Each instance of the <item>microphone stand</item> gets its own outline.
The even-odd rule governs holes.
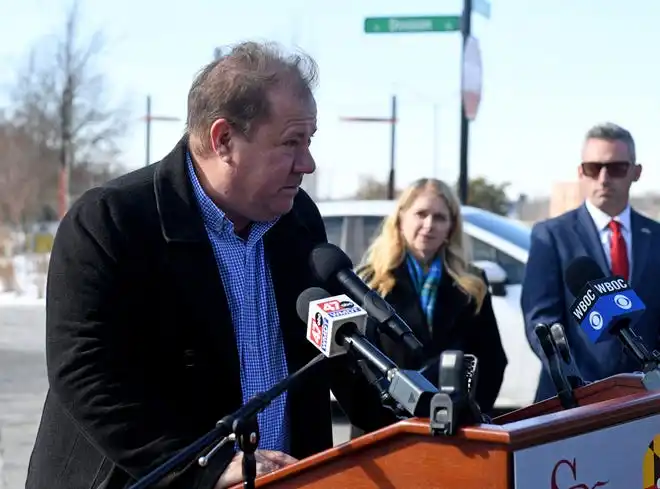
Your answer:
[[[252,479],[252,485],[244,485],[244,487],[254,487],[254,479],[256,475],[256,461],[254,457],[254,453],[258,445],[259,435],[256,415],[263,410],[275,399],[295,383],[313,367],[326,358],[320,353],[299,370],[288,376],[276,384],[267,391],[256,395],[235,412],[224,417],[218,421],[213,429],[180,451],[132,485],[127,489],[144,489],[152,486],[183,464],[188,463],[201,452],[210,446],[214,445],[207,454],[198,458],[197,462],[200,467],[206,467],[211,457],[215,455],[221,447],[230,441],[237,440],[241,449],[244,453],[243,465],[244,479]]]
[[[383,374],[386,380],[384,383],[378,382],[377,388],[387,386],[387,393],[389,398],[414,417],[428,417],[429,402],[432,396],[439,391],[436,387],[417,371],[399,369],[396,364],[379,350],[363,335],[347,333],[338,336],[338,344],[348,346],[348,351],[368,361],[369,364]]]
[[[389,391],[390,383],[386,377],[387,376],[379,376],[373,372],[371,367],[365,360],[361,359],[353,352],[352,353],[357,366],[371,386],[377,391],[380,402],[383,407],[391,412],[399,420],[408,419],[410,416],[401,405],[392,398]]]
[[[621,328],[618,332],[621,340],[626,350],[641,364],[643,376],[642,381],[645,388],[650,391],[660,390],[660,353],[656,350],[648,351],[644,344],[642,339],[631,329],[627,328]]]
[[[238,433],[237,438],[238,444],[240,449],[243,453],[242,467],[243,475],[243,489],[254,489],[256,476],[256,459],[255,454],[260,438],[256,416],[246,419],[240,419],[235,422],[235,428]]]
[[[432,395],[438,392],[437,388],[418,372],[413,370],[402,370],[371,341],[377,341],[378,326],[384,323],[368,315],[365,334],[361,334],[353,327],[342,327],[337,337],[337,342],[348,347],[348,354],[353,360],[368,382],[377,392],[382,407],[392,412],[397,419],[406,419],[411,416],[424,417],[428,416],[428,403]]]

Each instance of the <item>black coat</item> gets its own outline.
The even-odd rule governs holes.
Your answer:
[[[475,355],[478,359],[479,369],[476,398],[483,412],[488,413],[493,407],[501,386],[507,362],[493,310],[490,293],[486,295],[479,313],[475,314],[476,305],[472,297],[459,287],[445,270],[438,288],[432,327],[430,332],[419,298],[405,261],[394,270],[395,286],[385,298],[395,309],[398,314],[410,327],[414,334],[424,346],[424,361],[429,361],[436,358],[445,350],[458,350]],[[411,357],[408,351],[383,334],[379,334],[374,339],[379,348],[401,368],[418,368],[420,364]],[[428,370],[427,376],[434,384],[438,383],[437,367]],[[475,273],[485,277],[480,271],[471,270]],[[363,273],[368,276],[371,271],[367,269]]]
[[[214,427],[217,420],[241,407],[239,361],[229,309],[213,253],[185,169],[186,142],[185,137],[164,160],[86,192],[72,207],[59,226],[52,253],[48,279],[46,345],[49,388],[25,486],[29,489],[54,489],[123,488]],[[265,236],[265,248],[275,291],[289,372],[297,370],[319,352],[305,339],[305,326],[296,314],[296,298],[306,288],[315,284],[308,265],[308,254],[317,243],[326,242],[325,228],[317,207],[302,190],[291,210]],[[303,458],[333,446],[329,387],[354,423],[368,430],[378,427],[371,422],[377,407],[363,396],[364,386],[341,359],[323,365],[297,388],[290,389],[288,406],[291,423],[291,456]],[[196,463],[170,477],[161,487],[212,488],[233,455],[231,443],[202,470]]]

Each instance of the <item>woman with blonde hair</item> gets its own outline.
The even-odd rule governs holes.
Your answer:
[[[424,346],[425,361],[430,361],[437,358],[445,349],[456,349],[476,355],[479,362],[479,375],[476,398],[483,412],[487,413],[492,409],[500,389],[507,364],[484,273],[468,264],[459,199],[447,184],[437,179],[420,179],[404,190],[398,200],[395,211],[383,221],[380,231],[365,254],[363,265],[356,271],[370,287],[378,291],[396,310]],[[402,346],[382,334],[371,339],[401,368],[414,368],[418,367]],[[437,363],[426,371],[427,377],[437,385],[438,379]]]

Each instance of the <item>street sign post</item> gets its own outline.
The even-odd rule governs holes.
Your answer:
[[[471,36],[471,24],[472,14],[476,12],[489,20],[491,13],[490,0],[463,0],[463,14],[459,16],[369,17],[364,20],[364,32],[368,34],[452,32],[460,31],[463,42],[462,64],[461,69],[462,80],[461,84],[462,98],[460,114],[460,158],[459,187],[461,202],[468,203],[468,158],[469,122],[475,120],[481,99],[483,80],[481,56],[478,41]]]
[[[460,30],[460,16],[415,16],[413,17],[376,17],[366,18],[364,24],[364,29],[365,33],[413,33],[436,32],[455,32]]]

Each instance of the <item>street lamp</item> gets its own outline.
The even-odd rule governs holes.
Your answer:
[[[440,171],[439,158],[439,141],[440,133],[439,129],[440,123],[440,111],[443,105],[456,98],[457,94],[453,92],[446,94],[439,98],[419,91],[415,87],[399,82],[395,83],[395,89],[400,93],[403,91],[412,95],[417,100],[426,104],[431,104],[433,111],[433,140],[432,138],[433,147],[432,151],[433,173],[433,178],[439,178]]]
[[[397,102],[396,95],[393,95],[391,101],[391,117],[366,117],[354,116],[340,117],[341,121],[349,122],[384,123],[390,124],[391,128],[390,155],[390,166],[388,182],[388,199],[393,200],[395,191],[395,155],[396,133],[397,116],[396,113]]]
[[[146,126],[145,155],[145,166],[148,166],[150,163],[151,133],[151,121],[157,121],[176,122],[180,121],[180,118],[172,116],[163,116],[153,115],[151,112],[151,96],[148,95],[146,101],[146,114],[140,119],[145,120]]]

